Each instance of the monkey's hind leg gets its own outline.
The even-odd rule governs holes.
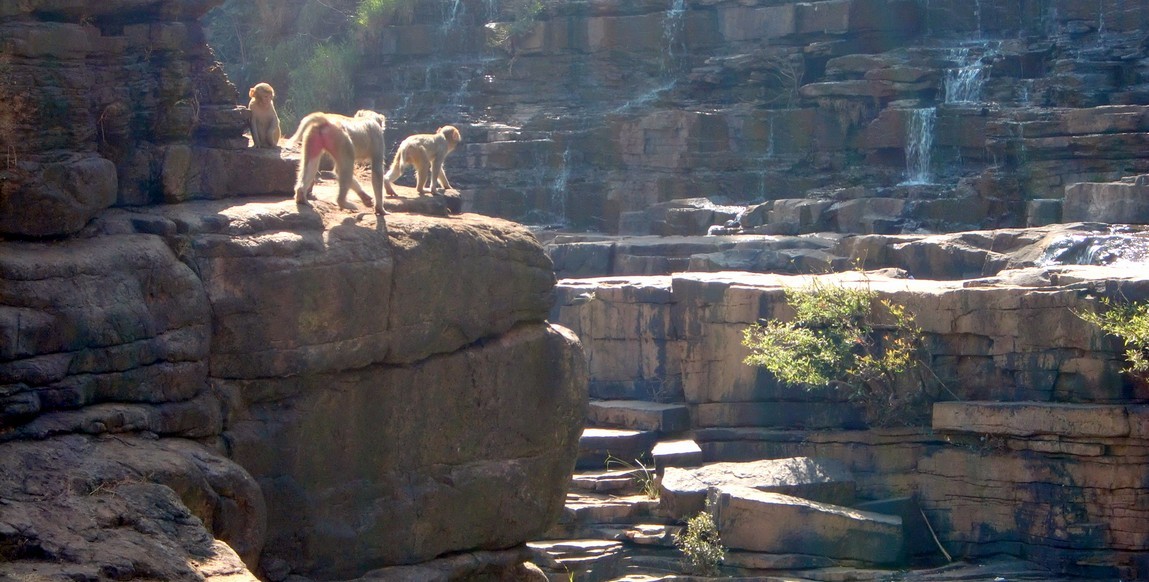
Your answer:
[[[302,156],[295,186],[295,202],[299,205],[309,205],[307,198],[316,180],[322,151],[318,152],[310,152],[305,150]]]

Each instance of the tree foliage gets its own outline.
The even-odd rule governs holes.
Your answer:
[[[1149,302],[1116,302],[1104,297],[1100,302],[1102,310],[1093,312],[1077,312],[1080,318],[1099,327],[1105,332],[1116,336],[1124,341],[1125,355],[1128,363],[1127,372],[1149,378]]]
[[[922,333],[905,307],[877,297],[871,289],[813,282],[809,287],[786,289],[786,298],[795,315],[788,321],[774,319],[749,326],[743,333],[743,342],[752,352],[744,359],[747,364],[764,367],[782,382],[807,388],[829,386],[846,391],[849,397],[866,405],[872,421],[882,424],[892,423],[913,401],[897,392],[897,376],[913,366],[923,343]]]
[[[718,529],[711,516],[707,511],[702,511],[687,521],[686,528],[681,532],[674,535],[674,544],[683,554],[686,567],[693,573],[704,576],[714,576],[719,574],[719,565],[725,558],[726,548],[722,545]]]

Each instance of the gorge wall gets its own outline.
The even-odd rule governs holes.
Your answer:
[[[0,575],[49,579],[284,579],[291,575],[347,580],[384,566],[424,562],[445,553],[489,550],[503,557],[473,564],[470,569],[510,570],[523,561],[520,549],[557,519],[573,465],[586,402],[586,366],[577,338],[546,321],[555,282],[551,262],[533,235],[517,224],[471,215],[437,218],[406,214],[382,218],[337,210],[326,190],[308,207],[290,199],[295,160],[279,151],[247,149],[245,109],[206,45],[198,19],[218,1],[138,0],[102,3],[34,0],[0,6],[1,140],[6,157],[0,184]]]
[[[512,43],[491,32],[524,18],[511,3],[428,0],[375,33],[378,43],[367,46],[355,93],[358,103],[388,111],[401,131],[423,131],[448,122],[464,127],[465,154],[454,161],[459,186],[477,211],[538,224],[566,223],[572,227],[635,234],[702,234],[706,231],[644,215],[649,206],[677,199],[708,197],[716,206],[783,202],[781,214],[802,200],[811,221],[796,228],[780,216],[774,228],[871,232],[1013,227],[1060,221],[1065,187],[1075,182],[1108,181],[1145,172],[1146,52],[1142,43],[1149,7],[1137,0],[1062,1],[830,0],[810,2],[710,0],[623,2],[549,2]]]

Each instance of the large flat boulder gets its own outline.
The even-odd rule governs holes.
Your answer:
[[[210,534],[231,544],[253,569],[260,563],[263,574],[351,578],[377,566],[419,563],[447,553],[508,548],[538,537],[560,517],[586,411],[586,361],[572,333],[546,322],[555,284],[550,262],[530,232],[514,223],[472,215],[443,218],[394,213],[383,220],[338,209],[323,196],[304,208],[289,200],[205,201],[105,212],[78,237],[52,243],[0,242],[0,338],[0,398],[0,459],[29,441],[93,436],[90,455],[99,457],[107,444],[141,434],[157,440],[161,449],[178,438],[196,439],[226,451],[230,465],[246,471],[267,506],[266,533],[251,541],[232,535],[228,510],[209,520],[199,500],[186,501]],[[157,472],[187,480],[192,469],[176,463]],[[35,543],[58,544],[52,534]],[[140,482],[155,481],[141,470]]]
[[[838,559],[854,560],[876,564],[894,563],[898,559],[902,543],[902,525],[899,517],[860,511],[840,506],[812,501],[777,493],[763,491],[743,486],[727,485],[714,488],[710,510],[720,533],[723,544],[732,549],[769,553],[818,555]]]
[[[715,488],[734,485],[799,497],[811,500],[844,505],[851,504],[855,497],[855,481],[849,470],[842,464],[831,459],[800,457],[744,462],[731,462],[713,463],[693,468],[666,467],[660,482],[660,507],[674,519],[686,519],[704,510],[707,496]]]

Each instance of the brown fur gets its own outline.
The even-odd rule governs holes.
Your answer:
[[[393,161],[384,178],[388,193],[393,193],[391,185],[402,173],[406,166],[414,166],[416,173],[416,191],[423,195],[425,187],[430,186],[431,194],[435,194],[436,183],[445,190],[451,188],[444,169],[445,158],[454,150],[461,141],[461,135],[455,127],[449,125],[440,128],[435,134],[416,134],[408,137],[399,145]]]
[[[250,126],[254,148],[277,148],[281,135],[280,123],[274,104],[275,93],[273,87],[267,83],[259,83],[249,90],[250,101],[248,107],[251,113]]]
[[[317,177],[319,162],[323,153],[329,153],[335,161],[335,169],[339,184],[338,204],[341,208],[354,209],[346,200],[348,190],[354,190],[368,207],[374,205],[376,214],[386,214],[382,200],[384,160],[386,150],[385,135],[386,117],[376,112],[367,110],[359,110],[354,117],[322,112],[311,113],[302,120],[290,141],[302,144],[302,153],[295,188],[295,199],[298,204],[307,204],[307,197]],[[375,204],[354,177],[354,163],[361,160],[370,162]]]

